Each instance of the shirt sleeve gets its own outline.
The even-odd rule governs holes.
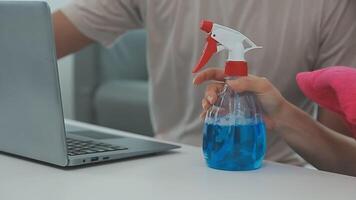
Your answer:
[[[356,67],[356,0],[326,0],[324,4],[320,30],[319,50],[319,54],[316,66],[316,68],[321,68],[329,66],[347,66]]]
[[[129,30],[141,28],[143,27],[143,21],[140,12],[140,7],[137,0],[74,0],[61,10],[78,29],[82,33],[88,37],[106,46],[111,46],[119,36]]]

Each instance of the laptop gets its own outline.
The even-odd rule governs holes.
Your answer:
[[[132,138],[121,135],[114,135],[82,129],[65,127],[62,106],[59,81],[50,10],[46,2],[8,2],[0,1],[0,151],[6,153],[28,158],[63,167],[83,165],[152,154],[170,150],[180,147],[175,145],[142,139]]]

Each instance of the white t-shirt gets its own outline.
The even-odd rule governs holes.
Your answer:
[[[298,72],[312,70],[331,65],[341,65],[356,66],[356,0],[350,0],[238,0],[75,0],[61,10],[72,23],[85,35],[107,46],[111,45],[122,34],[131,29],[145,28],[147,32],[147,55],[149,79],[149,99],[152,123],[157,137],[163,139],[195,145],[201,145],[202,122],[198,115],[201,111],[201,101],[205,87],[197,87],[192,84],[193,76],[191,71],[202,53],[206,35],[199,28],[200,20],[209,19],[219,24],[239,30],[257,44],[265,48],[253,51],[247,54],[246,58],[249,64],[249,73],[266,77],[280,90],[284,97],[299,107],[309,112],[312,108],[312,103],[306,99],[296,85],[295,77]],[[304,164],[288,145],[276,134],[268,133],[267,140],[267,159],[282,162],[297,164]],[[223,67],[226,57],[224,53],[215,56],[207,65]]]

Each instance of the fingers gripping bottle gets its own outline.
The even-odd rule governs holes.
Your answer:
[[[205,119],[203,133],[203,148],[204,156],[208,166],[212,168],[224,170],[237,171],[251,170],[260,168],[264,158],[266,147],[265,125],[263,119],[262,110],[254,94],[249,92],[236,93],[226,83],[216,103],[208,111]],[[202,56],[192,73],[197,73],[209,60],[215,53],[225,49],[228,50],[228,59],[225,65],[225,80],[231,80],[248,75],[247,64],[244,57],[245,53],[252,49],[261,48],[257,46],[250,40],[238,31],[219,25],[209,21],[203,21],[201,25],[201,29],[208,33],[207,42]]]

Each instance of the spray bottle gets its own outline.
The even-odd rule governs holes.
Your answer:
[[[225,83],[223,90],[219,93],[219,97],[215,104],[208,110],[204,123],[203,136],[203,148],[204,156],[208,166],[215,169],[234,171],[240,171],[257,169],[261,167],[265,155],[266,147],[265,125],[263,119],[261,106],[259,104],[255,95],[250,92],[245,92],[239,93],[235,92]],[[253,49],[262,48],[257,46],[249,39],[238,31],[214,23],[210,21],[203,21],[200,29],[208,33],[207,42],[203,54],[192,72],[197,73],[209,60],[214,54],[225,49],[228,50],[228,58],[225,64],[225,80],[231,80],[248,75],[248,67],[244,57],[245,53]]]

